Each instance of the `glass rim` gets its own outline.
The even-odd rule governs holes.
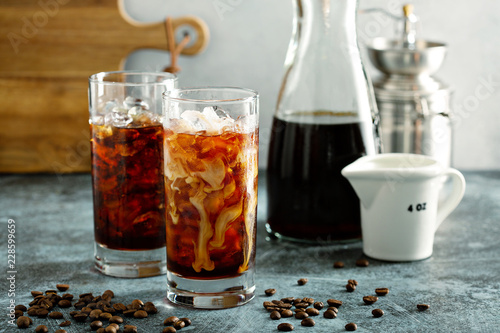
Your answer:
[[[220,104],[229,103],[246,102],[250,102],[259,98],[259,94],[256,90],[234,86],[206,86],[202,87],[189,87],[177,88],[167,91],[163,92],[163,100],[168,100],[172,101],[185,103],[206,104],[213,104],[215,103]],[[198,99],[178,97],[170,96],[174,93],[181,92],[185,92],[194,91],[192,92],[209,91],[217,92],[224,91],[231,91],[231,90],[248,94],[246,96],[228,99]]]
[[[124,82],[111,80],[109,81],[103,80],[108,76],[113,75],[117,75],[136,76],[145,75],[153,77],[165,77],[165,79],[174,82],[178,81],[178,75],[168,72],[141,71],[139,70],[119,70],[117,71],[106,71],[100,72],[90,75],[88,79],[89,83],[107,85],[139,86],[143,85],[146,86],[164,85],[165,82],[150,81],[146,82]]]

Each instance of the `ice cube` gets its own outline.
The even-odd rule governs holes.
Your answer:
[[[140,114],[142,112],[142,108],[139,106],[135,106],[131,108],[128,111],[128,115],[132,116]]]
[[[135,107],[139,107],[143,109],[144,110],[149,110],[149,104],[145,101],[139,98],[135,98],[131,96],[127,96],[123,102],[123,107],[128,110],[129,110]]]
[[[202,131],[206,130],[206,122],[202,121],[202,115],[200,112],[196,111],[186,110],[181,114],[181,118],[186,121],[182,124],[189,128],[186,128],[187,131],[192,132]]]
[[[125,127],[129,125],[133,120],[132,116],[129,116],[127,113],[123,112],[113,112],[106,114],[106,115],[104,119],[106,125],[111,125],[117,127]]]
[[[106,113],[106,114],[113,111],[116,108],[118,108],[118,102],[114,99],[106,102],[104,106],[104,113]]]

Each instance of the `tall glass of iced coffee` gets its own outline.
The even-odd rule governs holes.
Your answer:
[[[163,175],[163,129],[161,120],[163,92],[174,89],[177,81],[175,75],[168,73],[123,72],[100,73],[92,75],[89,80],[89,101],[91,140],[95,243],[95,265],[98,270],[107,275],[122,277],[142,277],[158,275],[166,273],[164,196]]]
[[[258,93],[247,89],[226,87],[222,88],[201,88],[173,90],[164,94],[164,171],[166,202],[165,207],[167,244],[167,263],[168,297],[172,302],[199,308],[225,308],[244,304],[254,297],[254,281],[258,166]]]

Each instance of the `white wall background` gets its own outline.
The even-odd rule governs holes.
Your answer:
[[[206,51],[193,57],[182,57],[178,60],[183,72],[179,73],[180,86],[228,85],[241,86],[258,90],[261,97],[260,138],[261,168],[266,164],[271,122],[283,71],[283,65],[292,27],[292,0],[125,0],[125,9],[134,19],[145,22],[163,21],[166,16],[196,15],[209,25],[211,40]],[[425,39],[447,43],[449,47],[448,54],[443,66],[436,76],[454,88],[453,109],[455,115],[452,165],[460,169],[500,169],[500,1],[496,0],[414,0],[415,13],[421,18],[421,36]],[[364,42],[378,36],[393,37],[396,26],[390,19],[379,13],[358,15],[358,32],[361,49]],[[126,69],[137,69],[161,70],[169,64],[169,54],[164,51],[140,50],[127,59]],[[394,14],[400,15],[402,6],[410,1],[394,0],[359,0],[359,8],[382,8]],[[365,64],[374,80],[379,75],[366,58]]]

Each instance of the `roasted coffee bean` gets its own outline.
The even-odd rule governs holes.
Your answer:
[[[65,330],[63,329],[59,329],[54,332],[56,333],[69,333]]]
[[[39,303],[40,306],[45,309],[52,309],[53,307],[53,303],[49,300],[45,298],[46,299],[41,299]]]
[[[72,311],[69,313],[71,317],[74,317],[75,315],[80,313],[80,311]]]
[[[162,332],[163,333],[176,333],[177,331],[174,327],[170,326],[171,327],[165,327]]]
[[[43,325],[40,325],[36,327],[35,332],[36,333],[48,333],[48,331],[49,331],[47,326]]]
[[[184,321],[180,320],[179,320],[177,321],[173,324],[173,327],[178,330],[184,328],[186,326]]]
[[[334,299],[328,299],[327,302],[329,306],[338,308],[339,307],[342,305],[342,301]]]
[[[113,291],[111,290],[108,290],[104,291],[103,295],[108,295],[112,298],[114,298],[114,296],[115,296]]]
[[[84,313],[80,313],[78,314],[73,317],[75,321],[79,322],[83,322],[88,318],[88,314]]]
[[[111,306],[103,306],[102,309],[103,312],[106,312],[112,314],[116,313],[116,310]]]
[[[368,305],[370,305],[374,303],[378,300],[378,297],[376,296],[364,296],[363,299],[364,303]]]
[[[16,305],[14,309],[15,310],[20,310],[24,312],[28,310],[27,309],[26,306],[22,305]]]
[[[296,313],[301,312],[305,312],[305,309],[301,308],[298,308],[294,309],[295,314]]]
[[[109,327],[110,326],[114,327],[117,331],[120,329],[119,325],[116,323],[111,323],[107,326]]]
[[[97,308],[97,303],[95,302],[91,302],[93,303],[89,303],[88,302],[87,307],[93,310]]]
[[[353,292],[356,288],[357,287],[353,284],[350,283],[346,284],[346,290],[349,292]]]
[[[137,327],[132,325],[125,325],[124,328],[123,333],[138,333]]]
[[[102,321],[100,321],[96,320],[96,321],[91,322],[90,326],[93,331],[98,330],[98,329],[103,327],[103,325]]]
[[[270,318],[274,320],[278,320],[281,319],[281,315],[280,312],[279,312],[275,310],[276,311],[272,311],[270,315]]]
[[[288,323],[282,323],[278,325],[277,329],[280,331],[292,331],[294,330],[294,326],[292,324]]]
[[[105,333],[105,328],[100,328],[95,332],[98,333]]]
[[[117,329],[113,326],[107,326],[104,331],[106,333],[117,333]]]
[[[333,311],[337,314],[339,311],[337,307],[335,307],[331,306],[333,307],[328,307],[327,310],[329,310]]]
[[[62,322],[58,325],[61,327],[66,327],[71,325],[71,321],[67,320]]]
[[[82,313],[86,313],[87,315],[91,313],[89,312],[91,312],[94,310],[89,307],[85,307],[80,310]]]
[[[31,291],[31,295],[34,297],[39,296],[44,294],[40,291]]]
[[[39,318],[43,318],[47,317],[48,313],[49,315],[49,310],[45,309],[38,309],[36,313],[36,314]]]
[[[101,309],[101,310],[105,307],[112,307],[111,303],[109,301],[103,300],[101,300],[96,303],[96,308]]]
[[[95,309],[90,312],[89,317],[91,320],[95,320],[99,318],[99,317],[102,313],[102,311],[98,309]]]
[[[361,267],[365,267],[369,266],[369,261],[365,259],[358,259],[355,264],[357,265],[355,266]]]
[[[136,299],[132,301],[130,305],[133,306],[131,307],[138,310],[143,308],[144,304],[141,300],[137,299]]]
[[[116,312],[123,313],[123,311],[127,310],[127,306],[126,308],[125,304],[121,303],[117,303],[113,304],[113,310],[114,308]]]
[[[311,318],[306,318],[302,320],[301,323],[302,326],[311,327],[315,325],[315,321]]]
[[[20,310],[15,310],[14,312],[15,318],[19,318],[20,316],[24,315],[24,312]]]
[[[156,307],[152,304],[145,304],[143,308],[143,310],[147,312],[149,314],[154,314],[158,313],[158,311]]]
[[[429,309],[430,307],[430,305],[426,304],[417,304],[417,309],[420,311],[425,311]]]
[[[317,302],[316,302],[313,304],[314,308],[320,310],[324,308],[324,303],[319,301]]]
[[[127,310],[123,311],[123,315],[126,317],[133,317],[133,316],[136,311],[137,310],[133,310],[134,309],[130,310]]]
[[[30,316],[36,316],[37,314],[37,310],[38,312],[39,308],[34,308],[32,307],[28,309],[27,314]]]
[[[267,301],[263,302],[263,307],[266,308],[270,306],[274,306],[275,304],[270,301]]]
[[[89,296],[92,297],[93,297],[92,293],[83,293],[79,295],[80,300],[81,299]]]
[[[285,303],[291,303],[289,304],[293,303],[293,302],[295,298],[293,297],[285,297],[287,298],[282,298],[281,301]]]
[[[280,300],[272,300],[271,302],[276,305],[281,305],[279,304],[285,303]]]
[[[358,281],[354,279],[349,279],[348,282],[349,284],[353,284],[354,286],[358,286]]]
[[[175,316],[171,316],[167,318],[166,318],[163,323],[165,327],[166,326],[170,326],[172,325],[179,320],[179,318]]]
[[[59,291],[64,291],[68,290],[70,286],[68,285],[70,284],[57,284],[56,287]]]
[[[357,325],[354,323],[349,323],[345,325],[346,332],[347,331],[356,331],[357,329]]]
[[[110,323],[115,323],[119,324],[123,323],[123,318],[119,316],[112,316],[109,320]]]
[[[268,289],[267,290],[266,288],[265,293],[267,296],[271,296],[275,294],[276,293],[276,289],[272,288]]]
[[[294,305],[298,303],[302,303],[302,298],[295,298],[293,301],[293,303]]]
[[[109,321],[109,320],[112,316],[112,314],[104,312],[99,315],[99,319],[102,320]]]
[[[318,316],[319,314],[319,310],[315,308],[308,308],[304,311],[310,316]]]
[[[305,297],[301,300],[304,302],[309,303],[309,305],[313,304],[314,303],[314,299],[309,297]]]
[[[323,317],[329,319],[333,319],[337,317],[337,313],[335,313],[335,312],[331,310],[328,310],[324,312]]]
[[[49,317],[53,319],[59,319],[63,318],[63,314],[62,313],[57,311],[54,311],[49,313]]]
[[[336,261],[335,263],[334,261],[333,267],[336,268],[343,268],[344,266],[344,262],[340,261]]]
[[[293,311],[290,310],[290,309],[286,309],[281,312],[281,317],[285,318],[292,317],[293,315]]]
[[[187,327],[191,325],[192,323],[192,322],[189,318],[185,317],[178,319],[184,321],[185,325],[185,327]]]
[[[309,313],[308,315],[307,312],[303,311],[299,312],[298,311],[295,315],[295,318],[298,319],[304,319],[308,317],[309,317]]]
[[[74,306],[75,308],[80,310],[86,306],[86,303],[82,301],[80,301],[74,304]],[[61,300],[61,302],[64,301],[66,300]]]
[[[308,279],[306,278],[302,278],[298,280],[297,283],[299,285],[305,285],[308,281]]]
[[[74,296],[72,294],[66,293],[62,295],[62,299],[69,300],[69,301],[73,300]]]
[[[16,321],[18,328],[28,328],[32,323],[32,319],[26,316],[20,316]]]
[[[306,302],[301,302],[303,303],[299,303],[295,304],[295,307],[298,308],[307,308],[310,304]]]
[[[142,310],[139,310],[135,312],[133,316],[138,319],[143,319],[148,317],[148,313],[146,311]]]
[[[45,295],[53,294],[57,294],[57,290],[46,290],[45,293]]]
[[[384,315],[384,311],[381,309],[377,309],[379,308],[372,310],[372,315],[377,318],[382,316]]]
[[[388,294],[389,293],[389,289],[387,288],[377,288],[376,287],[375,292],[378,296],[384,296]]]

